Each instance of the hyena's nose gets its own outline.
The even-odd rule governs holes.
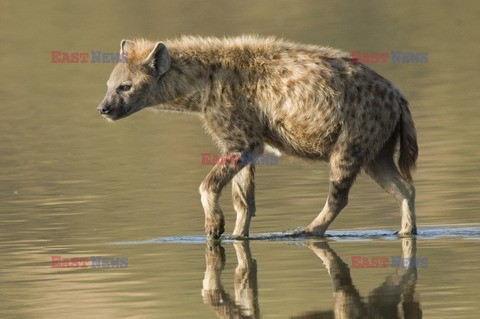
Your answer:
[[[110,111],[110,105],[100,104],[97,108],[98,111],[102,114],[108,114]]]

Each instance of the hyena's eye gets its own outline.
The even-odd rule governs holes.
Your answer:
[[[117,89],[118,92],[125,92],[130,90],[131,89],[131,85],[129,84],[123,84],[117,87]]]

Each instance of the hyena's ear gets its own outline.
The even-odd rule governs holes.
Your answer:
[[[166,46],[162,42],[158,42],[145,60],[145,62],[149,67],[153,68],[156,76],[158,78],[164,74],[170,69],[171,61],[170,55]]]
[[[134,42],[129,40],[125,40],[125,39],[121,41],[120,46],[120,53],[121,55],[125,55],[134,45]]]

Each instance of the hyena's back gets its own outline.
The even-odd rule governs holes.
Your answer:
[[[259,104],[265,114],[266,129],[264,138],[267,143],[290,154],[307,158],[328,160],[337,143],[349,143],[358,149],[364,161],[373,157],[394,133],[400,119],[403,108],[407,108],[407,103],[400,91],[390,82],[362,64],[353,62],[349,55],[341,51],[328,48],[318,48],[309,46],[304,48],[300,47],[289,48],[275,55],[265,70],[266,76],[259,80]]]

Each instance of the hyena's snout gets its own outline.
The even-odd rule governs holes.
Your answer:
[[[110,115],[112,115],[115,111],[116,106],[115,105],[117,101],[115,101],[114,96],[113,96],[107,92],[106,96],[103,98],[102,102],[98,105],[97,110],[100,114],[105,116]]]
[[[130,114],[133,109],[124,103],[123,99],[117,99],[105,99],[98,105],[97,110],[103,117],[109,120],[117,120],[126,116]]]
[[[112,108],[111,104],[106,103],[102,102],[97,108],[97,110],[100,114],[105,115],[109,114],[111,112]]]

